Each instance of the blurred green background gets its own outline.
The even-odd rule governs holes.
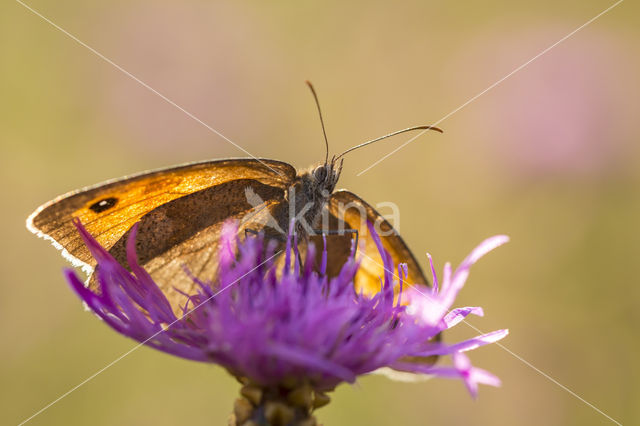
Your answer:
[[[503,341],[505,347],[623,424],[640,424],[639,352],[640,158],[637,119],[640,108],[640,6],[627,0],[441,123],[446,134],[426,134],[364,174],[357,174],[412,136],[406,135],[349,155],[339,186],[352,190],[373,204],[391,200],[401,207],[401,232],[420,260],[428,250],[440,268],[447,259],[457,264],[481,239],[501,232],[513,240],[477,264],[456,305],[482,305],[488,316],[470,321],[484,332],[508,326],[512,334]],[[269,2],[141,1],[91,2],[30,0],[29,5],[255,155],[283,160],[303,168],[324,158],[324,149],[315,107],[303,80],[311,79],[319,92],[333,153],[404,126],[434,123],[614,3],[609,1],[469,2]],[[15,425],[135,346],[85,311],[67,286],[60,271],[67,264],[49,244],[27,233],[23,221],[38,205],[66,191],[141,170],[201,159],[240,156],[244,154],[13,0],[0,5],[1,61],[1,135],[0,178],[4,184],[1,220],[2,230],[0,336],[2,342],[0,423]],[[490,346],[471,353],[472,362],[502,377],[503,388],[482,388],[478,401],[471,400],[460,382],[433,380],[417,384],[396,383],[379,376],[363,377],[356,386],[341,386],[317,416],[325,425],[507,425],[606,425],[612,422],[498,346]],[[116,425],[224,424],[239,386],[219,368],[173,358],[150,349],[140,348],[32,420],[32,425]],[[461,324],[448,340],[473,336],[473,329]]]

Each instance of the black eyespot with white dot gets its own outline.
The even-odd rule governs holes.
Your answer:
[[[117,198],[113,197],[109,197],[98,201],[89,206],[89,209],[96,213],[100,213],[112,208],[113,207],[117,204],[118,200]]]

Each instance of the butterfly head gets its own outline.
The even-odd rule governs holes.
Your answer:
[[[342,169],[342,160],[340,160],[338,164],[333,158],[332,161],[322,164],[316,167],[311,174],[314,181],[314,187],[318,188],[319,191],[329,194],[333,192],[339,179]]]

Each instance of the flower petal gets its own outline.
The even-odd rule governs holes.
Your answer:
[[[484,316],[484,310],[480,307],[464,307],[454,309],[447,313],[443,319],[447,329],[452,327],[456,325],[464,319],[467,315],[473,314],[479,316]]]

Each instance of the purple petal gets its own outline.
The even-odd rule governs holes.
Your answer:
[[[467,315],[473,314],[479,316],[484,316],[483,308],[479,307],[465,307],[463,308],[458,308],[454,309],[444,316],[444,321],[447,329],[452,327],[456,325],[464,319]]]
[[[453,354],[454,366],[459,373],[472,397],[476,399],[478,391],[478,383],[499,387],[501,384],[500,380],[492,374],[484,370],[473,367],[467,356],[461,353]]]
[[[460,342],[456,344],[449,346],[450,353],[459,352],[464,352],[475,349],[488,344],[497,342],[507,336],[509,332],[507,328],[502,330],[498,330]]]
[[[482,257],[491,251],[509,241],[509,237],[502,235],[498,235],[486,239],[482,242],[467,256],[456,270],[454,274],[453,285],[456,288],[461,288],[468,277],[470,267],[478,261]]]
[[[232,264],[235,259],[237,242],[237,237],[238,227],[236,222],[230,219],[223,224],[220,236],[219,251],[218,255],[220,267],[226,269]]]
[[[439,285],[437,275],[432,258],[432,256],[428,253],[426,253],[429,262],[431,271],[433,284],[432,289],[432,293],[437,294],[439,290]]]

